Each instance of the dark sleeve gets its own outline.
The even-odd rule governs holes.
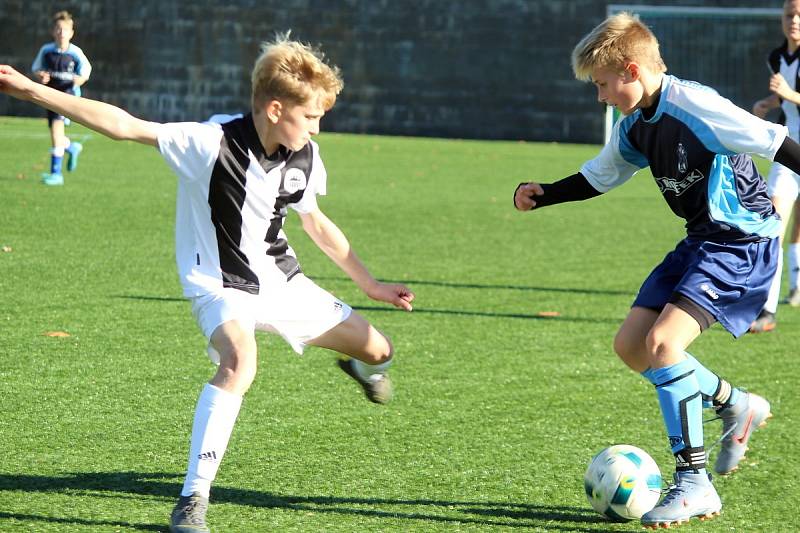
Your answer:
[[[783,143],[775,155],[774,161],[787,167],[795,173],[800,174],[800,145],[789,137],[786,137]]]
[[[589,199],[598,196],[603,193],[596,190],[581,173],[577,173],[556,182],[549,184],[540,184],[545,194],[533,196],[536,203],[534,209],[565,202],[578,201]],[[520,186],[525,184],[521,182]]]

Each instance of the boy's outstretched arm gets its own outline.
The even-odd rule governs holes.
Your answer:
[[[372,299],[389,303],[404,310],[411,311],[414,295],[405,285],[379,282],[369,272],[352,249],[345,235],[324,213],[317,209],[309,213],[300,214],[303,228],[320,249],[338,266]]]
[[[156,124],[136,118],[120,108],[101,102],[71,95],[34,82],[8,65],[0,65],[0,92],[21,100],[28,101],[67,117],[97,132],[116,140],[131,140],[157,147],[157,131]]]
[[[565,202],[584,200],[603,194],[594,188],[581,173],[577,173],[551,184],[541,184],[533,182],[520,183],[514,193],[514,205],[517,210],[524,211]]]

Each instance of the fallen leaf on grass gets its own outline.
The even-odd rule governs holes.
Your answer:
[[[3,253],[4,252],[9,253],[13,251],[13,249],[9,246],[4,245],[1,249]]]
[[[62,331],[52,331],[50,332],[45,332],[44,335],[50,337],[70,337],[70,334]]]
[[[556,317],[560,316],[560,312],[554,311],[541,311],[536,314],[536,316],[541,317]]]

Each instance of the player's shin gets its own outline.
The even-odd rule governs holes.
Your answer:
[[[208,498],[211,483],[214,479],[228,444],[229,439],[241,405],[242,397],[225,391],[210,384],[206,384],[198,399],[193,424],[188,469],[181,495],[188,496],[196,492]]]
[[[703,442],[702,411],[702,396],[693,363],[688,359],[664,368],[654,369],[651,375],[656,389],[671,448],[676,460],[676,471],[705,471],[706,457]]]

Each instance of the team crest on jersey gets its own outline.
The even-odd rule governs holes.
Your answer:
[[[290,195],[298,191],[305,189],[307,185],[307,180],[306,176],[302,170],[298,168],[290,168],[286,170],[284,178],[284,183],[283,187]]]
[[[678,174],[685,174],[688,169],[688,158],[686,150],[682,143],[678,143],[677,150],[677,168]]]

